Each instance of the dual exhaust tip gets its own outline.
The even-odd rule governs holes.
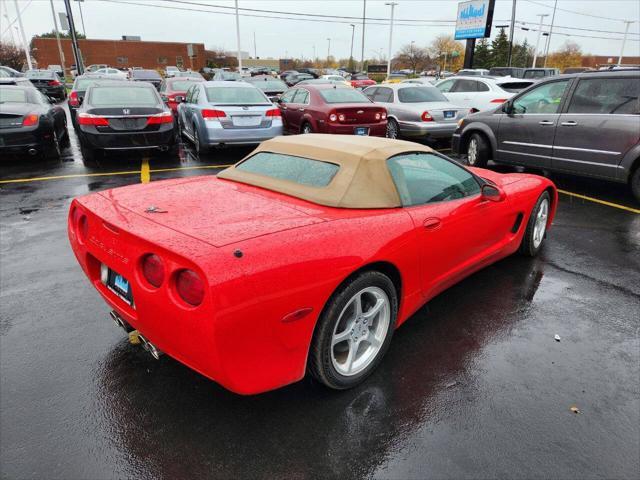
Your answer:
[[[123,319],[120,316],[117,312],[111,310],[110,315],[112,319],[117,326],[121,328],[129,335],[131,335],[133,331],[137,333],[137,337],[139,341],[143,348],[147,351],[157,360],[163,355],[162,351],[149,341],[141,334],[135,330]]]

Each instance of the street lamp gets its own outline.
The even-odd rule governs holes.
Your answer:
[[[619,66],[622,62],[623,55],[628,33],[629,27],[631,23],[635,23],[635,21],[623,20],[626,25],[621,48],[620,55],[618,59],[618,64]]]
[[[331,38],[327,38],[328,43],[327,58],[327,62],[329,62],[330,52]]]
[[[354,70],[353,65],[353,52],[354,38],[355,28],[355,24],[349,24],[352,28],[352,32],[351,45],[350,54],[349,67],[352,72]]]
[[[545,52],[545,58],[544,62],[543,67],[546,67],[547,64],[548,54],[550,46],[551,35],[553,30],[558,0],[555,0],[550,29],[548,34]]]
[[[79,5],[79,9],[81,18],[81,22],[83,30],[83,34],[87,37],[87,34],[84,22],[83,13],[81,5],[84,0],[74,0],[77,1]]]
[[[389,40],[388,49],[387,72],[387,79],[391,73],[391,66],[392,46],[393,24],[395,6],[399,3],[395,2],[389,2],[384,4],[391,7],[390,22]]]
[[[547,14],[537,14],[539,15],[536,15],[540,17],[540,21],[539,25],[537,38],[532,65],[532,68],[535,68],[537,60],[539,43],[542,32],[542,26],[544,17],[550,16]]]

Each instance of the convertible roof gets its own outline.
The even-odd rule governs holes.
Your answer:
[[[280,153],[338,164],[340,168],[330,183],[324,187],[314,187],[237,169],[233,166],[219,173],[219,178],[243,183],[282,193],[322,205],[341,208],[393,208],[401,206],[401,200],[387,166],[386,159],[399,154],[413,152],[434,152],[431,148],[411,142],[364,136],[315,134],[305,134],[293,136],[278,137],[264,142],[246,158],[261,152]]]

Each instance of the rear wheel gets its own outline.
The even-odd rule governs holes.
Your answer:
[[[313,337],[309,359],[309,370],[314,378],[329,388],[338,389],[345,389],[353,387],[360,383],[373,372],[388,349],[395,328],[398,305],[397,293],[393,284],[387,276],[377,271],[368,271],[360,274],[344,285],[331,297],[320,318]]]
[[[202,154],[206,154],[208,151],[208,146],[202,144],[198,131],[197,127],[195,124],[193,127],[194,135],[193,133],[194,142],[194,146],[198,155]]]
[[[302,127],[301,132],[302,134],[306,134],[313,133],[313,129],[310,123],[306,122],[305,122]]]
[[[640,202],[640,166],[638,166],[633,174],[632,174],[630,182],[631,191],[637,202]]]
[[[478,167],[482,167],[486,166],[489,158],[489,146],[484,136],[477,133],[473,133],[467,146],[467,161],[470,166]]]
[[[392,139],[397,139],[399,135],[399,126],[395,119],[391,118],[388,119],[388,120],[386,132],[386,137]]]
[[[551,205],[549,193],[545,191],[541,194],[532,210],[519,250],[521,254],[532,257],[538,254],[545,240],[548,220]]]
[[[45,153],[44,157],[48,159],[59,159],[61,156],[61,139],[59,138],[54,125],[53,134],[53,140],[49,148]]]

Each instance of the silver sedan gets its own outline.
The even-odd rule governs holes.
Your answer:
[[[387,84],[368,87],[363,92],[373,101],[385,107],[388,113],[387,137],[391,138],[406,137],[413,137],[425,139],[447,139],[451,137],[457,128],[458,121],[466,117],[470,109],[455,105],[449,102],[439,90],[432,86],[407,83]]]
[[[211,146],[256,144],[284,133],[280,111],[260,89],[248,83],[240,82],[210,81],[197,83],[190,87],[183,102],[178,105],[178,124],[180,133],[191,141],[199,153],[207,151]]]

